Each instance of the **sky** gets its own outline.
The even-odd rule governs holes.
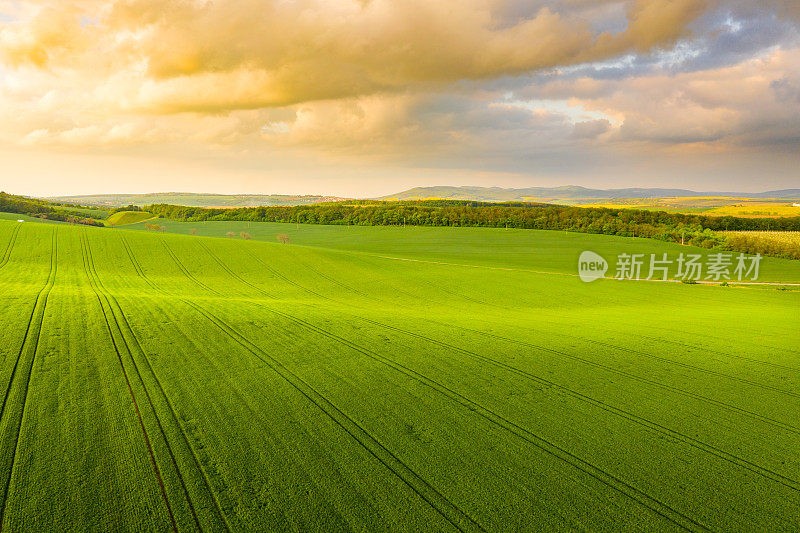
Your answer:
[[[595,188],[660,187],[752,192],[800,187],[800,1],[794,0],[435,0],[0,0],[0,190],[36,196],[173,191],[274,194],[323,194],[353,197],[386,195],[415,186],[468,185],[512,187],[578,185]]]

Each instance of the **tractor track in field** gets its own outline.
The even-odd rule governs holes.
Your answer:
[[[784,390],[780,388],[727,374],[699,367],[671,359],[650,354],[644,351],[628,348],[605,342],[592,339],[584,339],[597,345],[638,355],[655,360],[661,361],[673,365],[690,369],[694,371],[735,381],[766,390],[793,397],[800,398],[800,393],[793,392]]]
[[[484,528],[415,472],[353,419],[291,370],[257,346],[222,319],[188,300],[184,301],[214,324],[229,337],[264,363],[322,411],[366,450],[446,519],[452,526],[461,531],[484,531]]]
[[[241,283],[256,290],[266,297],[274,301],[275,297],[262,288],[255,285],[249,282],[234,272],[217,257],[204,243],[200,242],[200,245],[209,256],[229,275]]]
[[[723,373],[705,369],[686,363],[676,361],[666,358],[661,358],[642,351],[607,343],[593,339],[560,332],[549,332],[566,338],[575,339],[600,345],[655,359],[658,359],[704,373],[717,375],[758,387],[795,397],[800,398],[800,393],[788,391],[742,378],[736,377]],[[707,349],[667,339],[662,339],[651,337],[637,333],[632,333],[635,337],[642,338],[678,345],[687,348],[701,349],[731,358],[743,360],[762,365],[793,371],[800,371],[800,369],[732,353],[715,350]],[[507,307],[502,306],[471,297],[459,292],[448,290],[429,282],[424,283],[438,290],[474,303],[496,309],[507,311]],[[408,295],[415,299],[419,299],[417,296],[394,285],[394,290]],[[781,350],[800,353],[789,348],[782,348]],[[542,331],[532,328],[526,328],[531,331],[538,332]],[[673,333],[677,332],[666,328],[661,328]],[[338,284],[347,289],[346,285]],[[627,330],[625,334],[631,334]]]
[[[724,402],[637,375],[570,354],[566,352],[543,346],[486,332],[440,322],[426,318],[425,321],[447,327],[451,327],[485,336],[499,339],[556,354],[592,366],[614,373],[628,377],[638,381],[652,385],[713,404],[724,409],[758,419],[765,423],[785,430],[794,433],[800,434],[800,427],[795,426]],[[556,331],[556,335],[579,340],[592,342],[593,340]],[[608,346],[625,350],[624,348],[609,344]],[[530,331],[540,331],[535,329],[526,328]],[[336,283],[344,288],[349,288],[342,284]],[[788,393],[792,396],[796,393]],[[350,304],[351,307],[357,307]]]
[[[546,332],[566,338],[590,343],[608,348],[633,354],[689,369],[701,373],[712,375],[746,384],[751,386],[797,398],[800,398],[800,393],[789,391],[770,385],[730,375],[725,373],[707,369],[672,359],[651,354],[645,351],[626,347],[586,337],[555,331]],[[800,371],[800,369],[743,356],[719,351],[705,350],[723,356],[792,371]],[[652,340],[679,345],[685,348],[700,349],[699,347],[688,345],[674,341],[650,337],[636,333],[631,333],[638,338],[646,338]],[[538,333],[546,333],[542,330],[525,326],[526,331]]]
[[[752,417],[760,420],[766,423],[796,433],[800,433],[800,428],[782,422],[726,403],[652,380],[597,363],[573,356],[563,352],[513,339],[509,339],[501,336],[479,331],[453,326],[462,329],[483,335],[521,344],[530,347],[547,351],[572,358],[589,365],[594,366],[647,383],[675,392],[693,397],[700,400],[716,405],[725,409]],[[714,446],[692,438],[661,425],[648,420],[644,418],[633,415],[636,419],[632,421],[646,426],[655,431],[667,434],[690,445],[750,471],[794,490],[798,490],[798,483],[795,481],[769,469],[761,466],[729,453]],[[362,294],[353,288],[340,283],[336,280],[320,273],[311,267],[308,268],[335,284],[358,294]],[[311,328],[317,327],[298,319],[290,315],[270,309],[268,310],[281,315],[290,320],[298,321]],[[316,330],[322,334],[346,344],[351,344],[345,339],[341,338],[322,329]],[[602,404],[602,407],[608,410],[618,410],[621,417],[631,413],[606,404]],[[676,511],[671,510],[689,521],[689,528],[693,526],[705,528],[702,524],[696,523],[689,517],[685,517]],[[263,289],[257,287],[243,279],[239,276],[234,274],[233,277],[246,284],[264,293]],[[287,279],[291,284],[301,288],[313,294],[319,294],[298,284]],[[601,343],[609,347],[627,350],[624,348],[606,343]],[[769,389],[772,388],[759,383],[749,382],[751,384]],[[751,360],[743,356],[738,356],[721,352],[722,355],[727,355]],[[683,366],[688,366],[704,372],[703,369],[684,364],[676,363]],[[589,397],[586,397],[586,401],[603,403]],[[561,335],[586,340],[580,337],[559,333]],[[727,375],[708,371],[712,373],[718,374],[724,377],[732,377]],[[765,362],[756,360],[752,362],[770,364]],[[788,392],[778,389],[772,389],[784,393]],[[230,268],[224,267],[225,270],[231,273]],[[660,514],[666,518],[671,519],[668,515]],[[397,364],[390,360],[387,364]],[[418,375],[425,379],[430,379],[420,374]],[[525,432],[526,430],[517,426],[521,431]],[[492,415],[499,416],[488,410]],[[639,490],[628,485],[631,489]],[[513,426],[516,426],[512,422],[508,422]],[[628,349],[627,351],[639,352]],[[472,402],[464,397],[467,402]],[[683,526],[679,521],[675,522]],[[668,362],[675,363],[673,360]],[[562,450],[568,454],[568,451]],[[412,369],[407,370],[414,372]],[[459,394],[452,391],[455,394]]]
[[[492,338],[498,339],[548,352],[574,360],[620,375],[667,390],[698,399],[728,410],[754,418],[773,426],[783,429],[790,432],[800,434],[800,427],[795,426],[709,397],[682,389],[647,378],[592,361],[581,358],[568,353],[517,339],[510,338],[487,332],[450,324],[446,324],[430,320],[429,321],[445,326],[459,329]]]
[[[292,280],[278,271],[278,270],[269,265],[261,259],[250,249],[250,256],[272,273],[276,276],[293,286],[298,288],[315,296],[329,301],[336,302],[336,300],[308,288]]]
[[[22,224],[18,223],[14,228],[4,251],[2,258],[0,258],[0,270],[9,262],[11,254],[16,243],[17,237]]]
[[[664,338],[653,337],[639,333],[626,330],[624,333],[640,339],[646,339],[662,343],[674,345],[696,350],[700,350],[735,359],[742,360],[757,364],[795,372],[800,371],[798,367],[788,366],[772,362],[692,344]],[[659,358],[642,351],[596,340],[589,338],[556,331],[548,331],[547,333],[556,335],[566,338],[588,342],[648,357]],[[689,364],[662,358],[663,360],[700,371],[706,373],[715,373],[722,376],[741,381],[742,379],[693,366]],[[487,306],[504,309],[500,306],[477,300],[459,293],[444,291],[470,301],[474,301]],[[800,397],[798,393],[784,391],[775,387],[773,390],[794,396]],[[742,381],[760,387],[773,388],[769,386],[745,380]],[[800,353],[790,348],[780,347],[781,350],[794,353]],[[686,333],[666,328],[658,328],[673,333]],[[534,328],[526,327],[529,332],[543,332]],[[656,328],[657,326],[650,325],[649,327]]]
[[[106,289],[95,269],[89,241],[85,239],[88,259],[98,287],[108,301],[113,319],[120,331],[122,341],[131,357],[133,367],[143,386],[147,400],[150,405],[168,451],[174,468],[177,474],[198,529],[202,530],[186,485],[181,474],[173,451],[156,410],[155,405],[148,391],[138,365],[131,349],[131,344],[140,355],[146,369],[152,377],[158,391],[171,416],[174,425],[182,439],[184,445],[191,455],[195,467],[200,474],[211,502],[212,502],[219,520],[226,531],[231,531],[230,525],[212,488],[206,472],[202,467],[194,449],[191,445],[174,407],[156,374],[149,357],[143,349],[119,303],[112,293]],[[141,276],[146,279],[137,261],[133,266]],[[123,235],[123,244],[128,254],[132,256]],[[125,338],[125,330],[127,331],[132,343]]]
[[[557,458],[614,490],[635,501],[671,522],[687,530],[709,530],[706,526],[672,508],[610,473],[575,455],[571,452],[522,427],[440,383],[412,369],[337,335],[289,314],[268,308],[268,310],[328,338],[346,346],[403,374],[412,379],[425,385],[523,440],[552,456]]]
[[[424,279],[423,278],[422,282],[438,291],[458,297],[473,303],[483,305],[497,309],[505,310],[508,308],[495,304],[457,292],[446,289],[441,286]],[[419,296],[409,291],[397,286],[397,284],[386,281],[382,282],[391,286],[396,292],[408,295],[413,299],[420,300]],[[372,266],[361,256],[354,256],[353,259],[356,259],[365,264]],[[414,280],[418,283],[419,283],[419,280]]]
[[[119,346],[115,337],[107,312],[100,293],[96,287],[90,270],[88,254],[85,248],[84,237],[81,235],[81,249],[83,257],[84,267],[91,288],[98,300],[110,338],[118,359],[141,428],[161,494],[167,509],[173,531],[177,532],[178,529],[172,509],[171,505],[167,496],[165,486],[155,456],[151,441],[146,429],[138,402],[134,393],[133,388],[128,373],[125,368]]]
[[[520,369],[474,352],[418,334],[363,317],[359,315],[359,319],[382,327],[400,332],[415,337],[452,349],[456,350],[523,376],[534,381],[559,389],[576,398],[657,432],[681,441],[695,448],[703,451],[789,488],[800,491],[800,483],[781,474],[737,456],[714,446],[652,421],[611,405]],[[318,296],[323,296],[287,279],[291,284]],[[559,333],[568,337],[581,339],[583,338]],[[234,276],[239,280],[253,286],[238,276]],[[324,299],[333,300],[323,295]],[[315,270],[307,265],[308,269]],[[335,284],[348,288],[341,284]],[[228,267],[222,266],[229,271]]]
[[[128,242],[124,235],[121,235],[121,241],[126,252],[138,276],[145,280],[152,288],[156,287],[152,284],[151,284],[140,264],[136,261],[133,255]]]
[[[178,258],[170,247],[166,243],[162,238],[161,243],[175,263],[186,277],[199,286],[215,295],[220,296],[219,292],[201,282],[194,277],[183,264]]]
[[[685,334],[688,332],[651,324],[647,326],[652,329],[662,330],[670,334]],[[779,348],[769,347],[773,349],[780,349],[780,350],[796,354],[800,354],[800,350],[793,349],[788,347],[783,346]],[[702,335],[707,338],[719,341],[729,341],[729,339],[703,333]],[[732,355],[725,352],[721,352],[708,349],[704,347],[689,344],[686,346],[694,347],[705,350],[712,351],[716,353],[721,353],[727,355]],[[643,336],[645,338],[649,338],[659,340],[658,338]],[[665,340],[665,342],[673,342],[677,343],[677,341],[669,341]],[[796,368],[792,368],[792,370],[797,370]],[[768,365],[772,363],[764,363]],[[696,332],[691,334],[697,334]]]
[[[532,445],[579,470],[677,525],[688,530],[709,530],[706,526],[683,514],[610,473],[592,464],[536,434],[506,419],[500,415],[436,381],[377,353],[297,317],[268,307],[263,307],[269,311],[283,317],[299,325],[346,346],[403,374],[433,389]],[[280,363],[264,352],[240,333],[225,323],[219,317],[215,317],[244,341],[280,365]],[[234,278],[260,291],[260,289],[241,278],[215,257],[218,263]],[[213,321],[207,312],[195,304],[187,301],[193,308]],[[242,341],[233,337],[244,346]]]
[[[576,277],[581,277],[577,274],[564,272],[546,271],[542,271],[509,267],[504,267],[458,263],[400,257],[381,255],[379,253],[359,252],[365,255],[391,260],[423,263],[448,266],[516,272],[523,272],[537,274]],[[718,285],[724,281],[729,281],[732,285],[739,286],[800,286],[799,282],[766,282],[726,280],[696,280],[696,284],[711,286]],[[599,279],[614,281],[632,282],[677,283],[682,283],[682,279],[665,279],[629,278],[622,279],[615,277],[605,276]]]
[[[417,338],[460,352],[517,374],[545,386],[552,387],[568,395],[659,433],[668,436],[766,478],[800,492],[800,482],[725,451],[713,445],[709,444],[620,408],[611,405],[574,390],[518,368],[460,347],[393,326],[359,316],[358,319]]]
[[[17,422],[8,426],[16,429],[13,438],[14,443],[7,475],[4,481],[0,511],[0,530],[2,530],[6,512],[9,492],[18,453],[19,440],[27,404],[30,381],[32,376],[41,333],[43,325],[45,312],[49,295],[55,283],[57,272],[57,239],[58,229],[54,228],[52,234],[50,269],[46,284],[39,292],[27,324],[22,344],[12,370],[0,410],[0,420],[5,417],[7,404],[20,362],[26,352],[30,352],[30,363],[23,388],[23,399]]]
[[[336,285],[365,298],[374,299],[368,295],[358,290],[343,283],[328,275],[321,272],[315,268],[304,261],[299,261],[303,266],[303,267],[312,272]]]
[[[410,468],[355,421],[307,383],[271,356],[250,341],[221,318],[187,299],[178,298],[212,323],[230,338],[265,364],[310,401],[355,440],[362,447],[430,505],[459,531],[485,531],[482,527]],[[220,262],[222,267],[240,281],[262,292],[263,290],[245,281],[236,275]],[[182,265],[178,266],[190,279],[194,279]],[[170,254],[176,263],[180,263],[174,255]],[[132,261],[137,261],[131,256]]]
[[[721,355],[754,363],[792,371],[798,371],[798,368],[778,364],[718,350],[707,349],[702,347],[670,340],[651,337],[637,333],[633,333],[636,337],[649,339],[660,342],[669,343],[685,347],[704,350]],[[483,300],[467,296],[462,293],[445,289],[429,282],[425,282],[430,286],[435,288],[435,289],[454,296],[495,309],[508,310],[506,307],[490,303]],[[578,336],[558,332],[550,332],[563,337],[581,340],[591,342],[600,342]],[[408,291],[402,289],[393,284],[394,290],[410,296],[415,299],[419,299],[419,297]],[[328,277],[333,282],[342,287],[358,294],[364,296],[361,292],[355,290]],[[651,325],[652,328],[661,329],[673,334],[684,332],[662,327],[654,326]],[[795,350],[785,347],[780,347],[781,350],[800,354],[800,350]],[[632,351],[631,349],[621,347],[614,345],[606,344],[607,347],[611,347],[618,348],[622,350]],[[721,338],[705,335],[711,338],[715,338],[718,340],[726,340]],[[799,396],[800,398],[800,394],[792,393],[787,394]],[[648,355],[641,352],[634,352],[639,354]],[[703,369],[698,369],[702,372],[707,372]],[[625,334],[630,334],[626,330]]]
[[[795,372],[800,372],[800,367],[794,367],[741,355],[734,354],[698,345],[674,340],[655,337],[634,333],[635,337],[678,346],[695,350],[702,351],[746,361],[783,370],[787,370]],[[781,350],[789,352],[800,353],[788,348],[781,348]]]
[[[226,335],[265,364],[310,401],[355,440],[362,447],[402,481],[447,520],[452,526],[461,531],[484,531],[482,527],[410,468],[356,422],[311,386],[242,335],[231,326],[216,315],[189,300],[177,297],[182,301],[210,321]],[[264,290],[246,281],[231,270],[210,251],[206,250],[219,265],[235,279],[257,290],[263,294],[267,294]],[[174,254],[170,253],[172,258],[187,277],[202,287],[206,286],[196,280]],[[132,254],[132,261],[138,262]]]
[[[243,336],[220,318],[191,301],[180,297],[176,297],[213,324],[225,334],[275,372],[310,401],[338,426],[351,436],[355,441],[431,506],[459,531],[484,531],[484,529],[401,461],[390,451],[338,408],[299,377],[297,379],[308,388],[308,392],[274,367],[274,364],[282,365]],[[152,283],[147,277],[126,241],[126,251],[138,274],[151,287],[167,296],[173,297]],[[262,289],[247,282],[231,271],[209,251],[209,253],[224,269],[241,282],[263,293]],[[327,404],[336,412],[340,413],[346,420],[340,420],[320,404]],[[189,279],[194,279],[180,263],[179,267]],[[363,440],[374,443],[377,449],[370,448]],[[398,469],[410,475],[411,479],[401,474]],[[295,375],[286,369],[287,374]],[[171,256],[178,263],[177,257]]]
[[[429,319],[422,319],[428,322],[454,328],[460,329],[485,336],[492,337],[545,351],[569,358],[588,365],[593,366],[646,383],[713,404],[724,409],[746,415],[757,419],[768,424],[791,432],[800,434],[800,427],[785,423],[763,415],[711,398],[640,376],[616,369],[612,367],[598,363],[555,349],[497,335],[456,325],[443,323]],[[586,338],[558,332],[556,334],[564,337],[587,341],[592,341]],[[334,281],[339,286],[360,294],[347,286]],[[351,307],[356,307],[349,303]]]

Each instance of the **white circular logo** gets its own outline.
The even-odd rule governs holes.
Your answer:
[[[583,251],[579,257],[578,270],[580,279],[584,282],[590,282],[603,277],[608,269],[608,264],[604,258],[595,252],[589,251]]]

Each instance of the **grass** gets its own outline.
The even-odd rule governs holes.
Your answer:
[[[240,240],[240,232],[247,232],[255,239],[277,244],[277,235],[287,234],[293,244],[407,259],[413,259],[575,274],[579,255],[584,250],[591,250],[601,253],[612,266],[620,253],[658,254],[668,253],[668,257],[674,260],[682,253],[700,254],[705,257],[720,250],[708,250],[648,239],[541,230],[489,228],[473,228],[315,225],[225,221],[197,222],[180,222],[159,218],[158,223],[166,228],[167,233],[189,235],[193,229],[197,236],[224,237],[229,232],[236,236],[231,240]],[[800,280],[800,263],[786,259],[763,258],[759,280],[774,282],[788,282]],[[125,226],[129,229],[145,230],[144,223]]]
[[[0,387],[5,397],[0,420],[0,516],[3,528],[69,531],[102,530],[448,530],[792,530],[800,519],[800,337],[800,293],[795,291],[601,280],[586,285],[573,276],[578,253],[587,248],[608,256],[623,250],[679,250],[666,243],[580,234],[463,228],[379,228],[195,225],[215,235],[243,230],[270,242],[178,235],[176,223],[163,221],[172,234],[0,221],[0,344],[3,348]],[[769,262],[785,281],[800,281],[796,261]],[[290,234],[297,246],[273,242],[277,233]]]
[[[143,223],[156,217],[151,213],[143,211],[119,211],[109,216],[106,220],[106,225],[113,226],[118,226],[139,223]]]

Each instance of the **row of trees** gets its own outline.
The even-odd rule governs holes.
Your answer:
[[[387,225],[496,227],[557,230],[635,237],[645,237],[709,248],[734,246],[719,231],[765,230],[770,231],[800,231],[800,217],[780,218],[759,218],[715,217],[696,214],[683,214],[633,209],[592,208],[518,202],[495,203],[449,200],[388,202],[368,201],[349,201],[297,206],[272,206],[230,209],[211,209],[163,204],[147,206],[145,210],[170,219],[188,221],[221,220],[346,225]]]
[[[6,212],[22,214],[43,219],[95,226],[103,226],[102,222],[91,218],[86,217],[85,213],[79,210],[73,210],[68,207],[60,207],[56,208],[53,204],[40,200],[9,194],[4,192],[0,192],[0,212]]]
[[[110,211],[111,214],[119,212],[128,211],[142,211],[142,208],[138,206],[132,204],[128,204],[130,205],[115,208]]]
[[[100,221],[93,219],[84,217],[72,216],[66,216],[63,221],[68,223],[100,227],[103,227],[103,225]],[[49,217],[45,214],[41,214],[38,218],[49,219]]]
[[[697,228],[715,231],[729,230],[800,231],[800,217],[772,219],[762,218],[713,217],[694,214],[681,214],[632,209],[592,208],[530,203],[493,203],[437,200],[409,202],[377,202],[351,201],[298,206],[272,206],[230,209],[211,209],[163,204],[147,206],[146,210],[170,219],[190,221],[225,220],[325,224],[451,226],[472,226],[570,230],[610,234],[644,235],[644,233],[655,233],[664,228]]]

